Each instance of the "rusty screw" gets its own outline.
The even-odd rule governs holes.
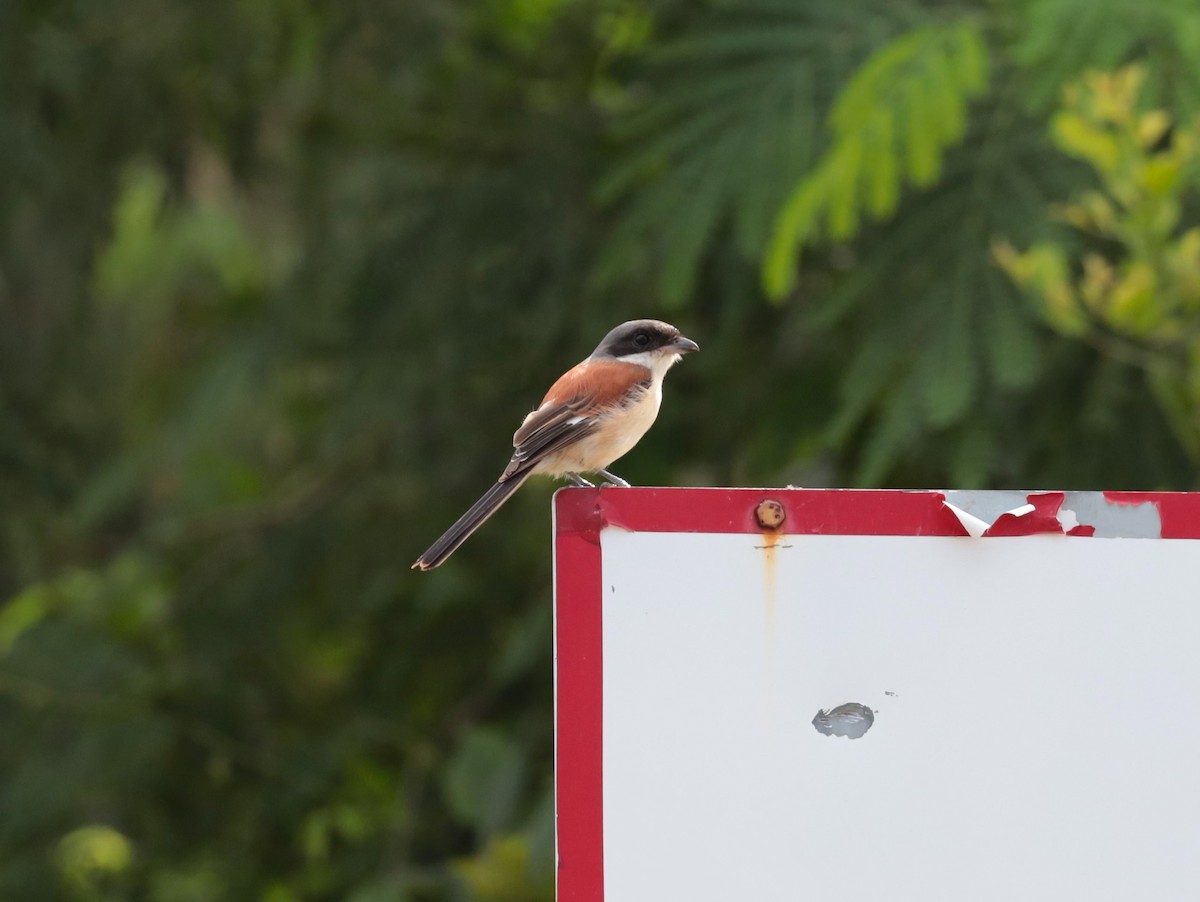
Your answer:
[[[759,503],[756,509],[756,516],[758,524],[764,529],[775,530],[784,522],[786,515],[783,505],[777,501],[768,499]]]

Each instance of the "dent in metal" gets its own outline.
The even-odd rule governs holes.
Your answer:
[[[837,736],[852,739],[860,738],[872,727],[874,720],[874,712],[866,706],[856,702],[848,702],[829,710],[820,709],[811,721],[816,730],[826,736]]]

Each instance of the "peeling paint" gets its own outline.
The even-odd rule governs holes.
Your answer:
[[[1087,492],[1039,492],[1029,493],[998,491],[947,491],[945,503],[972,536],[1044,531],[1057,532],[1048,518],[1050,499],[1061,493],[1063,499],[1055,517],[1059,529],[1065,534],[1078,536],[1089,535],[1101,538],[1161,538],[1163,534],[1161,513],[1158,506],[1151,500],[1132,500],[1117,493]],[[1024,525],[1021,518],[1035,516]]]
[[[1067,496],[1065,492],[1045,491],[1029,493],[1022,498],[1020,494],[1004,492],[947,492],[943,497],[943,504],[957,519],[967,534],[975,538],[1025,536],[1039,534],[1063,534],[1075,537],[1090,537],[1096,534],[1092,523],[1081,520],[1078,510],[1064,505]],[[1076,493],[1072,499],[1087,497],[1092,493]]]
[[[1058,511],[1057,518],[1060,525],[1064,533],[1069,533],[1081,524],[1075,511],[1064,506]]]
[[[963,509],[947,501],[943,501],[944,506],[953,513],[970,537],[981,538],[986,532],[990,523],[975,516]]]
[[[1012,511],[1027,504],[1028,492],[992,491],[946,491],[945,496],[947,502],[989,525],[993,524],[1002,514]]]
[[[1061,492],[1037,492],[1027,495],[1025,504],[1002,514],[992,524],[985,535],[989,537],[1007,536],[1024,536],[1049,533],[1061,535],[1065,532],[1058,517],[1065,495]],[[1090,535],[1090,527],[1073,526],[1073,535]]]
[[[1076,512],[1081,522],[1094,526],[1096,538],[1162,538],[1162,523],[1158,507],[1152,502],[1133,504],[1115,502],[1098,492],[1068,492],[1064,504]]]

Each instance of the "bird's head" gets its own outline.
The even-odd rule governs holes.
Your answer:
[[[665,372],[685,354],[699,350],[697,343],[682,335],[676,326],[657,320],[644,319],[625,322],[610,331],[591,354],[591,359],[613,359],[645,366],[657,374]]]

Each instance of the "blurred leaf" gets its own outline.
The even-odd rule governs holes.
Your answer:
[[[1193,64],[1200,50],[1200,17],[1194,0],[1164,0],[1150,4],[1130,4],[1120,0],[1024,0],[1016,5],[1020,18],[1013,55],[1017,62],[1033,75],[1027,101],[1036,108],[1045,108],[1056,102],[1062,86],[1080,76],[1086,69],[1111,70],[1131,61],[1132,57],[1142,57],[1148,65],[1148,95],[1154,103],[1168,103],[1191,115],[1200,114],[1200,73]]]
[[[401,882],[388,879],[370,882],[354,890],[352,894],[347,897],[347,902],[408,902],[412,897]]]
[[[603,284],[646,264],[648,255],[654,255],[660,293],[668,305],[677,307],[691,294],[702,254],[723,222],[731,219],[739,248],[749,257],[757,256],[766,244],[781,197],[813,163],[821,148],[818,125],[834,99],[832,90],[870,50],[906,21],[908,10],[872,1],[855,16],[844,16],[818,0],[782,5],[771,0],[755,0],[716,13],[711,22],[661,49],[649,74],[653,88],[646,103],[627,117],[619,128],[628,152],[599,185],[602,200],[626,199],[619,223],[603,255],[598,272]]]
[[[1053,213],[1093,240],[1093,247],[1079,253],[1061,241],[1037,243],[1020,253],[1008,242],[998,242],[993,255],[1011,279],[1037,299],[1048,322],[1064,334],[1085,339],[1107,353],[1146,368],[1164,414],[1187,449],[1195,456],[1200,443],[1200,375],[1193,358],[1200,324],[1200,237],[1181,223],[1187,195],[1200,191],[1200,125],[1181,122],[1176,129],[1166,111],[1145,112],[1140,106],[1146,72],[1138,65],[1110,73],[1091,72],[1065,92],[1063,107],[1051,120],[1056,140],[1065,153],[1085,160],[1094,170],[1101,189],[1081,192],[1071,202],[1052,207]],[[1172,139],[1161,146],[1146,136],[1169,134]]]
[[[995,117],[970,132],[964,147],[948,156],[945,174],[937,187],[908,201],[896,223],[871,236],[869,255],[808,313],[825,330],[846,319],[859,331],[845,366],[840,414],[830,425],[828,441],[841,444],[877,412],[880,420],[872,423],[854,479],[857,484],[874,485],[923,435],[967,421],[993,385],[1028,385],[1040,372],[1037,341],[1030,323],[1025,321],[1019,295],[992,264],[992,236],[1007,229],[1027,231],[1035,211],[1051,197],[1055,180],[1073,177],[1027,121],[1017,127]]]
[[[55,850],[55,859],[65,881],[77,892],[87,894],[94,898],[105,881],[123,874],[129,870],[134,861],[133,846],[125,836],[110,827],[99,825],[92,825],[75,829],[60,839]]]
[[[862,211],[878,219],[889,217],[897,208],[902,180],[923,188],[939,179],[944,149],[960,141],[966,128],[967,103],[986,89],[987,55],[981,32],[972,22],[922,27],[897,37],[870,56],[846,84],[828,116],[833,144],[814,168],[792,190],[777,217],[763,269],[768,294],[779,300],[794,287],[799,247],[826,234],[834,240],[845,240],[857,234]]]
[[[48,601],[44,588],[34,587],[9,600],[0,613],[0,654],[7,653],[23,633],[46,616],[48,607]]]
[[[491,836],[511,824],[525,777],[524,761],[518,748],[505,736],[493,730],[477,728],[468,732],[448,764],[444,775],[443,788],[452,811],[463,822],[470,825],[484,836]]]
[[[472,859],[459,860],[457,867],[470,891],[471,899],[480,902],[551,902],[554,897],[554,881],[545,877],[532,880],[529,871],[529,852],[527,842],[520,837],[508,836],[491,840],[482,854]]]
[[[228,888],[221,878],[218,868],[211,862],[198,862],[184,868],[161,868],[154,873],[150,883],[149,898],[154,902],[216,902],[228,898]],[[287,893],[286,888],[275,886],[269,888],[263,895],[271,894],[280,899],[282,893]]]

